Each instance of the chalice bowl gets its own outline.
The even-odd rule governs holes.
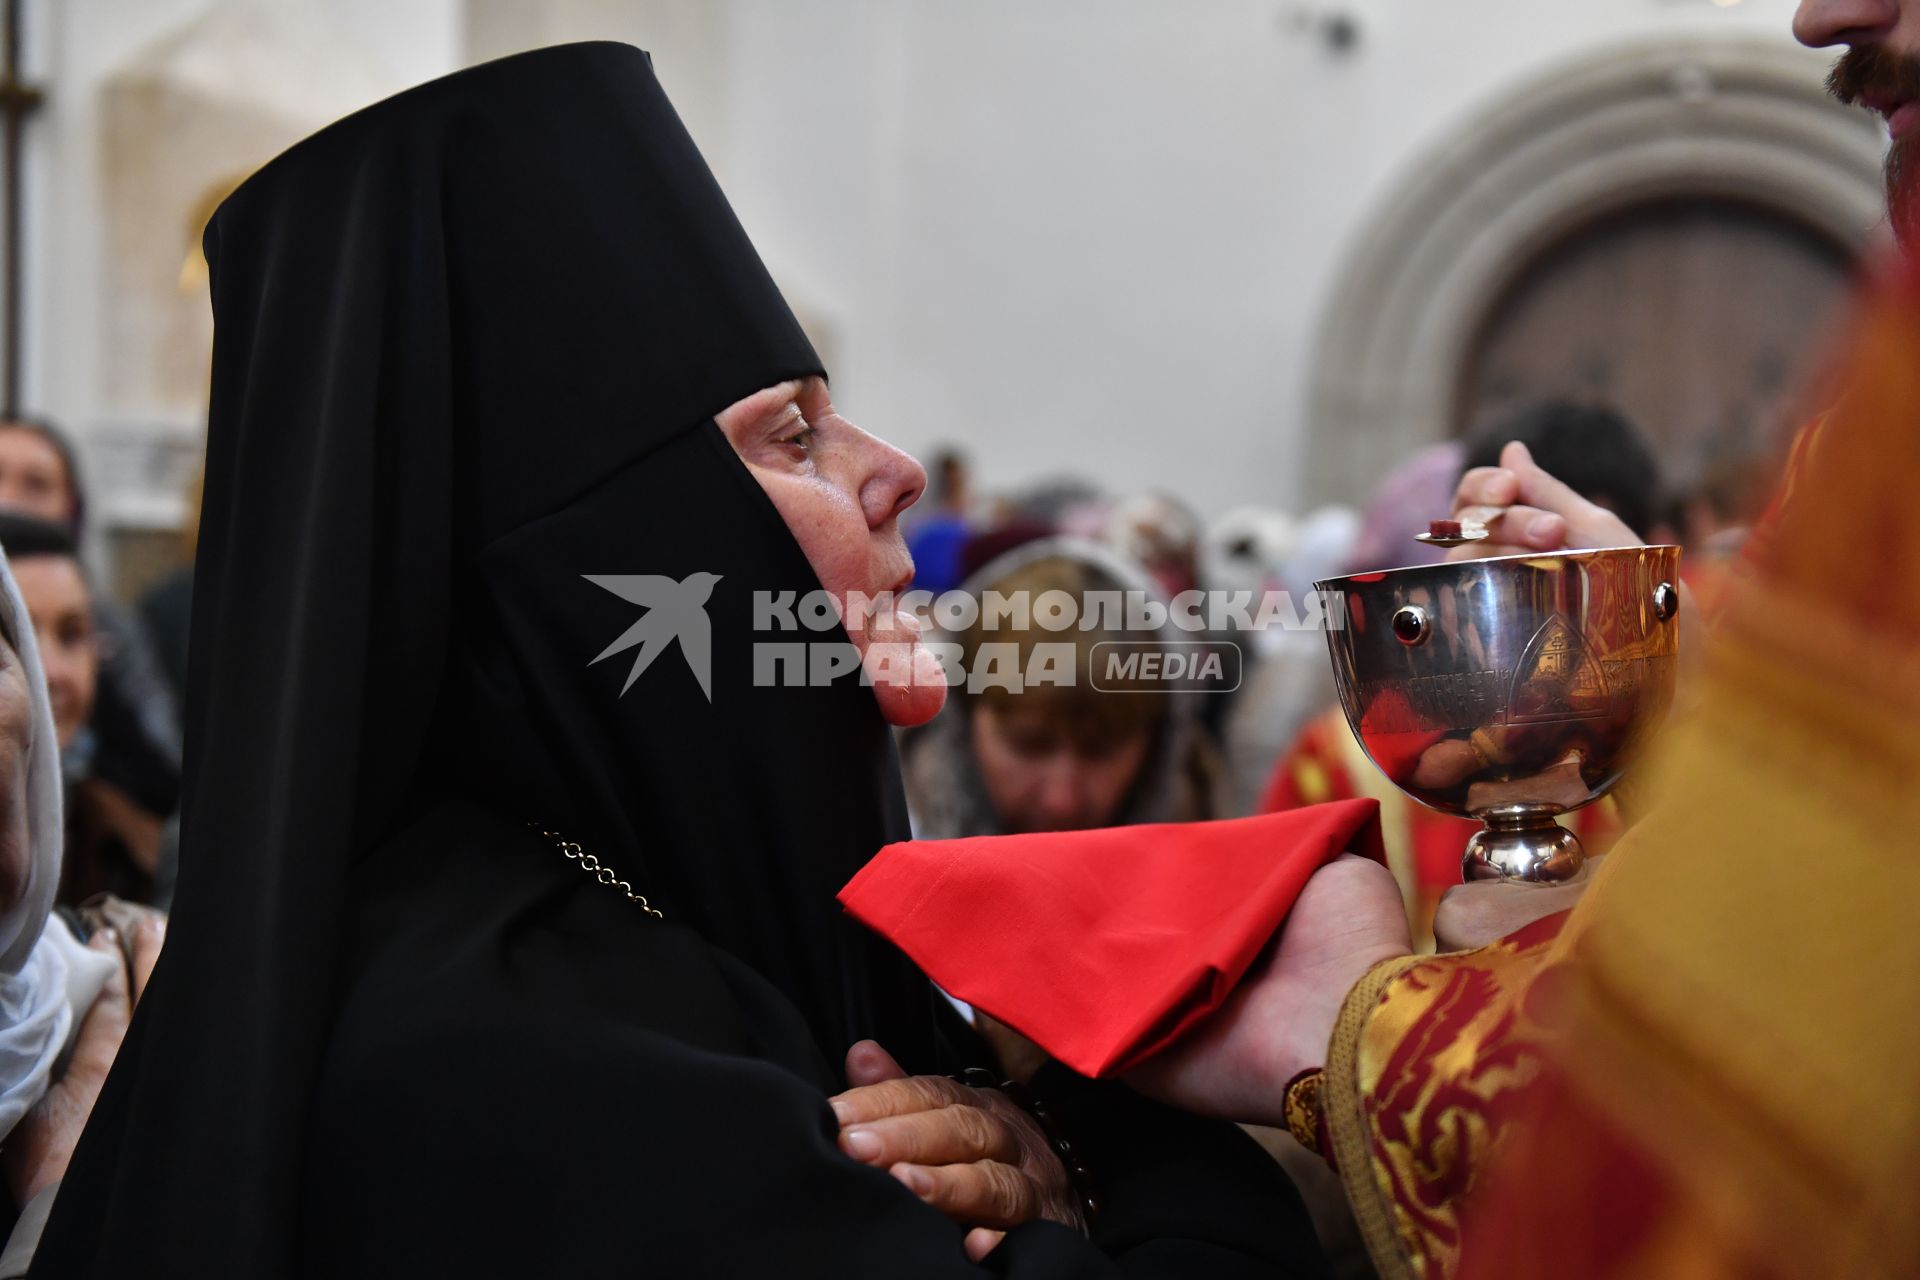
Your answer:
[[[1424,805],[1481,821],[1462,858],[1464,878],[1558,883],[1577,874],[1584,857],[1580,841],[1556,819],[1607,794],[1663,719],[1673,695],[1677,656],[1679,547],[1655,546],[1502,557],[1371,572],[1315,583],[1327,607],[1329,643],[1340,699],[1350,726],[1370,759],[1399,788]]]

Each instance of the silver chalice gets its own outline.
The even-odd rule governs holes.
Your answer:
[[[1584,856],[1578,839],[1555,820],[1605,795],[1662,719],[1672,699],[1678,642],[1678,547],[1655,546],[1502,557],[1365,573],[1316,583],[1328,607],[1328,637],[1339,694],[1348,722],[1368,755],[1395,785],[1422,804],[1482,821],[1463,857],[1464,878],[1556,883],[1576,875]]]

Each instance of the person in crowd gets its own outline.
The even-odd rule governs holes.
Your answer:
[[[1460,474],[1466,469],[1466,442],[1452,439],[1424,447],[1394,465],[1374,489],[1362,513],[1360,530],[1344,572],[1357,572],[1438,562],[1445,555],[1443,549],[1416,541],[1415,535],[1426,532],[1433,513],[1448,507]]]
[[[1272,628],[1253,637],[1243,689],[1235,694],[1223,722],[1222,742],[1233,784],[1234,813],[1257,812],[1276,766],[1306,726],[1329,711],[1334,695],[1323,639],[1318,633],[1290,633]],[[1318,576],[1282,564],[1262,589],[1279,588],[1285,579],[1297,583],[1362,570],[1437,562],[1443,551],[1414,540],[1414,535],[1425,531],[1431,512],[1446,509],[1462,469],[1466,444],[1450,441],[1424,448],[1394,466],[1376,488],[1363,511],[1350,548],[1342,563],[1327,566],[1323,556],[1312,556]],[[1295,600],[1297,614],[1303,617],[1308,601]]]
[[[0,557],[0,1177],[4,1177],[4,1221],[0,1223],[0,1280],[24,1277],[70,1159],[155,959],[163,932],[157,917],[134,917],[125,937],[111,927],[75,930],[53,907],[62,858],[61,784],[56,709],[41,667],[36,628],[6,560]]]
[[[179,807],[181,734],[174,698],[137,618],[103,592],[91,592],[91,610],[97,643],[97,679],[86,735],[64,757],[70,780],[84,775],[101,779],[139,810],[128,820],[158,827],[162,833],[158,872],[154,875],[151,902],[164,905],[171,888],[176,844],[172,821]],[[18,419],[0,423],[0,512],[11,511],[63,527],[76,546],[84,536],[87,502],[76,455],[68,439],[51,423],[37,419]]]
[[[1165,603],[1152,579],[1110,548],[1081,538],[1051,537],[1024,544],[977,571],[961,588],[983,605],[971,626],[958,635],[939,637],[957,648],[957,670],[988,678],[959,680],[940,716],[902,735],[902,766],[914,834],[927,839],[1069,830],[1208,818],[1221,815],[1221,775],[1216,752],[1199,720],[1200,686],[1160,687],[1135,675],[1105,679],[1100,655],[1119,646],[1170,652],[1172,621],[1157,630],[1130,629],[1123,615],[1076,616],[1072,627],[1051,631],[1031,611],[1047,592],[1059,592],[1083,608],[1101,596]],[[1040,1060],[1032,1045],[996,1024],[983,1023],[1001,1061],[1016,1078],[1030,1075]],[[1014,604],[1016,613],[997,618],[985,608],[991,598]]]
[[[75,906],[105,892],[134,903],[153,902],[167,839],[162,821],[118,784],[90,767],[100,664],[94,594],[72,538],[62,525],[0,510],[0,546],[5,546],[36,633],[49,693],[66,785],[67,842],[58,902]],[[148,782],[148,790],[171,783],[170,772]]]
[[[1164,645],[1175,638],[1170,625],[1152,633],[1127,630],[1123,620],[1101,619],[1089,630],[1080,618],[1070,630],[1048,630],[1029,612],[1024,622],[993,619],[986,610],[957,638],[960,669],[977,673],[993,655],[1002,673],[1033,671],[1042,646],[1066,644],[1074,651],[1072,676],[1039,682],[961,684],[937,719],[906,735],[901,754],[916,835],[929,838],[1079,829],[1221,816],[1221,780],[1217,754],[1198,721],[1200,687],[1148,689],[1135,677],[1125,693],[1115,693],[1096,665],[1102,646]],[[1034,601],[1055,590],[1083,605],[1098,593],[1134,593],[1137,600],[1162,599],[1151,579],[1114,552],[1085,540],[1053,538],[1030,543],[982,568],[963,588],[976,598]],[[1001,646],[994,655],[983,654],[983,646]]]
[[[1288,616],[1301,625],[1270,624],[1259,630],[1231,638],[1243,649],[1244,677],[1240,688],[1225,697],[1217,715],[1230,780],[1232,811],[1236,816],[1255,812],[1276,758],[1292,743],[1304,723],[1327,706],[1334,693],[1324,634],[1316,622],[1319,607],[1313,596],[1313,583],[1341,573],[1361,532],[1360,518],[1351,508],[1329,503],[1298,521],[1294,542],[1264,589],[1286,593]]]
[[[1920,513],[1908,489],[1920,465],[1920,265],[1920,199],[1911,162],[1920,138],[1920,5],[1908,0],[1802,0],[1794,30],[1809,45],[1848,45],[1830,81],[1837,95],[1885,113],[1895,136],[1889,167],[1890,218],[1906,254],[1872,279],[1847,337],[1831,410],[1801,433],[1771,507],[1747,543],[1747,573],[1731,583],[1682,716],[1650,763],[1647,811],[1593,876],[1560,888],[1489,884],[1454,891],[1485,946],[1449,956],[1409,957],[1378,869],[1358,858],[1338,861],[1308,882],[1262,971],[1190,1045],[1135,1081],[1155,1094],[1242,1119],[1292,1114],[1296,1134],[1336,1159],[1384,1277],[1907,1277],[1920,1273],[1920,1223],[1910,1209],[1920,1094],[1909,1065],[1920,1052],[1920,1026],[1907,1013],[1920,986],[1920,940],[1906,914],[1920,887],[1920,865],[1904,855],[1920,732],[1919,595],[1897,587],[1920,561]],[[1543,469],[1518,442],[1461,480],[1456,507],[1504,507],[1489,554],[1634,543],[1634,531]]]
[[[821,366],[638,49],[601,42],[524,53],[432,82],[336,123],[267,164],[224,203],[206,231],[216,329],[201,556],[196,567],[189,823],[168,949],[55,1203],[35,1266],[57,1277],[539,1275],[1021,1276],[1317,1274],[1320,1254],[1292,1189],[1244,1134],[1051,1069],[1031,1084],[1095,1181],[1098,1198],[1011,1094],[941,1079],[908,1124],[929,1134],[913,1159],[879,1157],[870,1127],[840,1131],[829,1097],[895,1075],[987,1066],[984,1052],[905,957],[842,916],[834,894],[879,847],[908,834],[891,728],[935,715],[946,684],[908,617],[854,606],[910,580],[898,520],[925,485],[919,465],[834,412]],[[825,591],[845,620],[825,633],[780,626],[781,605]],[[775,645],[825,646],[799,667],[762,661]],[[811,678],[851,652],[855,668]]]
[[[1680,573],[1703,619],[1716,616],[1727,587],[1742,570],[1746,540],[1754,524],[1763,513],[1780,461],[1773,450],[1754,448],[1721,451],[1710,458],[1697,481],[1669,501],[1668,536],[1686,548]]]
[[[84,516],[84,501],[78,480],[77,458],[70,442],[60,430],[45,420],[21,417],[0,421],[0,509],[19,511],[78,529]]]
[[[1565,399],[1543,401],[1475,430],[1464,457],[1464,472],[1495,466],[1510,441],[1522,441],[1539,468],[1574,483],[1586,500],[1618,516],[1622,523],[1642,537],[1655,526],[1664,494],[1661,466],[1642,428],[1617,409],[1604,403]]]
[[[178,704],[183,704],[186,693],[187,654],[191,614],[193,563],[197,545],[203,475],[197,470],[187,492],[186,513],[180,533],[181,564],[157,580],[139,597],[138,608],[140,620],[158,666]]]
[[[1099,486],[1081,476],[1056,476],[1008,493],[993,496],[979,504],[980,516],[960,552],[958,582],[966,582],[995,560],[1033,541],[1063,536],[1104,543],[1113,501]]]
[[[1277,586],[1294,552],[1299,537],[1296,519],[1281,510],[1260,506],[1230,508],[1209,522],[1202,536],[1198,561],[1201,586],[1208,591],[1245,592],[1253,595]]]
[[[962,584],[962,558],[967,541],[974,531],[971,510],[972,499],[970,469],[963,453],[949,448],[936,454],[929,468],[927,502],[931,508],[913,524],[907,535],[907,546],[914,563],[914,587],[936,597]]]
[[[1116,646],[1167,648],[1188,639],[1168,625],[1155,632],[1136,631],[1096,614],[1093,628],[1050,631],[1032,620],[1031,604],[1047,592],[1061,592],[1083,606],[1104,596],[1163,601],[1150,577],[1109,548],[1080,538],[1054,537],[1027,544],[982,568],[963,588],[975,597],[1029,602],[1028,625],[987,625],[984,615],[957,637],[960,670],[981,670],[983,645],[1004,645],[999,672],[1029,672],[1041,645],[1071,645],[1073,678],[1037,686],[958,685],[935,720],[902,734],[902,764],[916,836],[935,839],[1201,820],[1226,815],[1225,778],[1200,716],[1202,685],[1157,690],[1103,678],[1097,661]],[[1253,1134],[1281,1163],[1303,1195],[1331,1264],[1347,1275],[1365,1259],[1336,1181],[1282,1132],[1264,1128]],[[960,1006],[1011,1076],[1029,1079],[1047,1060],[1035,1044],[979,1011]]]
[[[1161,594],[1168,600],[1197,586],[1200,533],[1199,521],[1187,505],[1168,493],[1145,493],[1117,502],[1107,515],[1106,540],[1128,559],[1145,567]]]
[[[1389,863],[1400,883],[1416,939],[1423,948],[1432,944],[1435,913],[1442,895],[1460,882],[1461,856],[1478,822],[1429,809],[1412,800],[1386,779],[1367,757],[1337,704],[1311,717],[1273,768],[1260,802],[1261,812],[1275,812],[1330,800],[1364,796],[1379,800]],[[1496,464],[1505,441],[1520,440],[1543,469],[1562,478],[1591,503],[1618,516],[1628,529],[1648,528],[1654,517],[1661,487],[1658,464],[1641,431],[1621,413],[1599,405],[1548,401],[1492,426],[1468,446],[1463,457],[1471,471]],[[1603,855],[1620,832],[1618,805],[1610,796],[1566,818],[1591,853]]]

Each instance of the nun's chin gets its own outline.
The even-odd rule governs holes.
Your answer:
[[[868,642],[861,648],[865,680],[872,690],[887,722],[898,727],[911,727],[927,722],[940,712],[947,695],[946,673],[937,655],[920,640],[917,624],[905,613],[896,613],[893,625],[883,629],[878,620],[868,633]]]
[[[927,684],[916,683],[908,686],[875,683],[872,687],[884,718],[893,726],[905,728],[917,726],[933,719],[943,707],[947,696],[947,685],[943,682]]]

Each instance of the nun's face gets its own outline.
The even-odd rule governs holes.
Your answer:
[[[32,706],[24,667],[12,645],[0,637],[0,910],[11,909],[24,895],[29,868],[27,767],[32,725]]]
[[[773,386],[733,405],[716,418],[719,426],[774,504],[826,590],[839,602],[849,636],[860,650],[885,717],[897,726],[924,723],[940,710],[947,688],[939,662],[919,644],[919,627],[912,615],[891,606],[892,597],[908,590],[914,569],[898,526],[898,517],[921,495],[927,478],[914,458],[859,429],[834,410],[824,380],[815,378]],[[859,608],[859,601],[878,598],[882,608]]]

